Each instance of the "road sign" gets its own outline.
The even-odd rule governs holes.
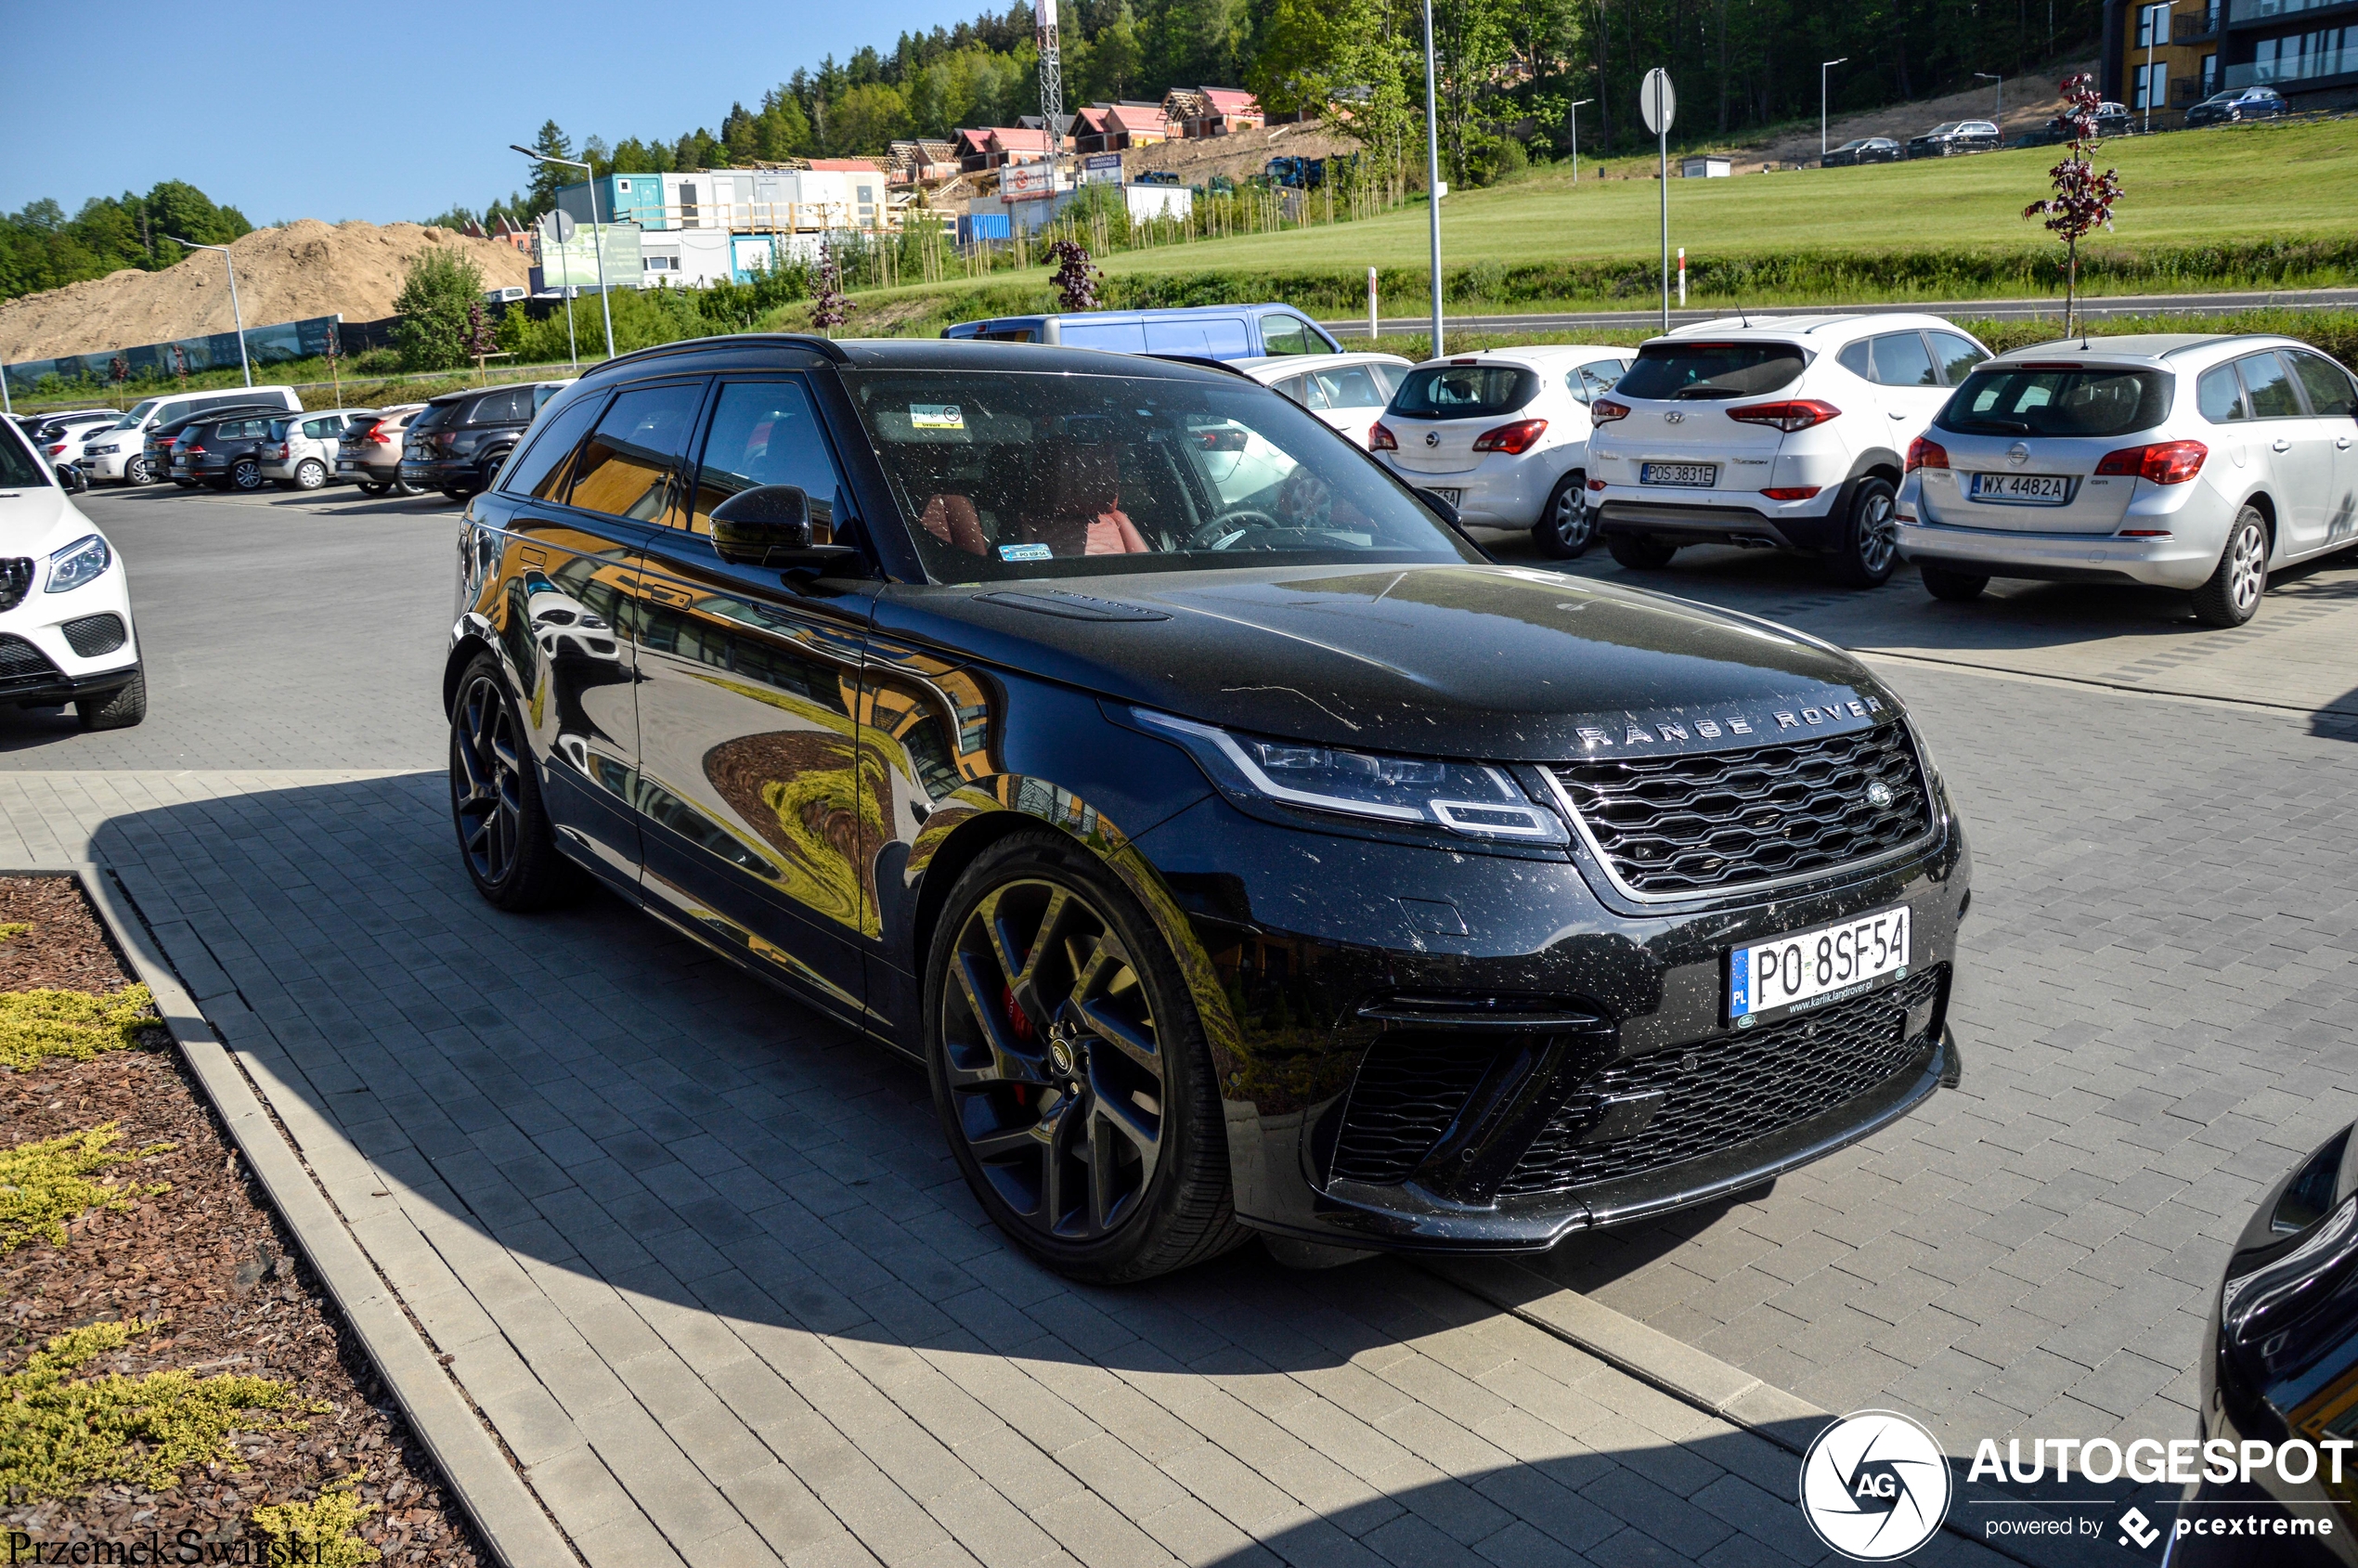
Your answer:
[[[1677,106],[1676,93],[1667,72],[1659,67],[1648,71],[1641,84],[1641,113],[1648,132],[1660,136],[1665,135],[1673,123]]]
[[[540,227],[545,234],[560,246],[571,240],[577,226],[569,214],[561,210],[554,210],[541,217]]]

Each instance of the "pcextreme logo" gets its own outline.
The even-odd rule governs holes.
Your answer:
[[[1868,1410],[1852,1413],[1824,1429],[1811,1445],[1801,1463],[1800,1501],[1806,1518],[1826,1546],[1851,1561],[1877,1562],[1902,1558],[1930,1539],[1940,1528],[1951,1503],[1951,1478],[1945,1454],[1927,1430],[1912,1419],[1890,1411]]]

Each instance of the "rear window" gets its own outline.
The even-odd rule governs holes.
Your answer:
[[[1782,389],[1798,378],[1807,360],[1797,345],[1769,343],[1659,343],[1642,346],[1636,361],[1614,389],[1622,395],[1649,399],[1726,399],[1764,395]]]
[[[1521,408],[1537,395],[1541,383],[1536,372],[1525,367],[1495,364],[1427,366],[1410,370],[1392,400],[1391,411],[1403,418],[1441,421],[1473,418],[1496,418]]]
[[[1969,377],[1934,422],[1941,428],[1963,434],[2111,437],[2156,427],[2167,419],[2172,403],[2173,377],[2157,370],[2015,366],[1980,369]]]
[[[415,433],[424,433],[451,421],[467,404],[463,399],[446,403],[440,402],[430,404],[415,417],[408,429]]]

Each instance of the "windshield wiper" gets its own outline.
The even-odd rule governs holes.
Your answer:
[[[1972,425],[1954,427],[1969,433],[1980,433],[2002,432],[2019,434],[2031,434],[2034,427],[2026,421],[1976,420]]]
[[[1717,400],[1729,400],[1744,395],[1733,389],[1700,385],[1681,389],[1674,395],[1674,400],[1702,399]]]

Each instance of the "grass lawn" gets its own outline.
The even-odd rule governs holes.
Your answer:
[[[1686,246],[1691,265],[1704,255],[1770,255],[1792,251],[1861,253],[1900,249],[2020,250],[2048,241],[2043,228],[2020,215],[2026,204],[2045,195],[2059,149],[2043,148],[1858,169],[1810,170],[1671,184],[1671,244]],[[2126,249],[2277,238],[2347,237],[2358,206],[2358,119],[2285,125],[2226,127],[2112,141],[2101,148],[2098,165],[2118,167],[2124,188],[2112,232],[2091,242]],[[1650,176],[1653,162],[1613,158],[1602,181],[1586,162],[1579,186],[1553,168],[1518,183],[1446,197],[1442,218],[1445,268],[1489,259],[1509,266],[1570,259],[1652,258],[1658,252],[1658,185]],[[1379,266],[1422,268],[1428,256],[1426,212],[1419,204],[1369,221],[1110,255],[1103,262],[1108,275],[1222,269],[1293,272]]]

